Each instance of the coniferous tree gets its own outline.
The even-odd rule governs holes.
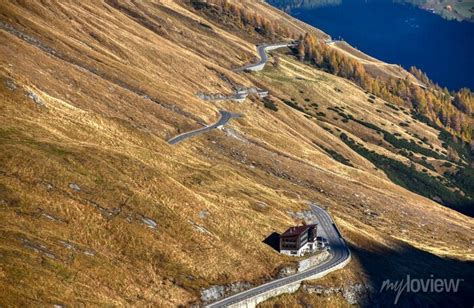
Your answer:
[[[300,61],[304,61],[305,59],[305,46],[303,41],[300,41],[297,48],[298,52],[298,58]]]

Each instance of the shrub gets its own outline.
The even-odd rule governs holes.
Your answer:
[[[298,103],[288,100],[286,100],[286,99],[282,101],[288,106],[299,111],[306,113],[306,111],[301,107],[296,104]]]
[[[452,136],[447,131],[443,130],[441,130],[440,135],[439,133],[438,139],[442,141],[442,146],[447,149],[450,148],[454,150],[458,155],[469,163],[471,163],[473,160],[474,151],[472,151],[467,143],[461,140],[453,140]]]
[[[411,191],[429,198],[441,197],[445,205],[468,215],[472,215],[474,211],[469,205],[472,201],[458,193],[450,190],[437,179],[425,173],[417,171],[413,165],[408,166],[401,162],[369,150],[357,143],[342,132],[340,136],[341,140],[357,153],[363,156],[374,164],[378,168],[382,169],[393,182]],[[465,189],[474,189],[474,174],[472,173],[466,178],[466,173],[457,173],[452,177],[460,182]]]
[[[352,167],[354,167],[350,161],[342,155],[335,151],[331,149],[327,148],[323,146],[320,146],[321,148],[335,160],[345,165]]]
[[[457,186],[461,188],[461,189],[465,194],[471,198],[471,206],[472,205],[474,205],[474,201],[472,199],[474,199],[474,170],[471,168],[461,168],[454,174],[448,174],[448,176],[452,181],[456,183]]]
[[[394,105],[389,103],[385,103],[385,107],[386,106],[396,111],[400,111],[400,109]]]
[[[265,98],[264,97],[263,103],[265,108],[267,108],[275,112],[279,111],[277,106],[271,99]]]
[[[450,168],[454,165],[450,162],[447,161],[445,162],[440,166]]]

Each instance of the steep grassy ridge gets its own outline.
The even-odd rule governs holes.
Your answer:
[[[393,259],[425,275],[434,269],[412,264],[413,254],[403,252],[414,250],[437,259],[439,269],[445,264],[469,277],[473,266],[459,260],[472,260],[472,219],[394,184],[384,172],[340,140],[342,132],[375,151],[402,161],[408,160],[391,148],[373,130],[353,121],[345,122],[329,108],[344,108],[355,117],[410,138],[401,122],[411,119],[402,112],[395,112],[378,99],[374,105],[368,101],[369,96],[351,83],[294,61],[292,56],[281,54],[281,68],[268,67],[263,73],[237,75],[229,69],[254,58],[254,42],[266,39],[258,34],[227,30],[181,1],[5,1],[0,4],[0,190],[0,302],[6,306],[58,304],[87,305],[179,305],[198,301],[200,290],[211,285],[242,281],[260,283],[294,260],[280,255],[262,242],[269,234],[299,222],[288,212],[306,210],[308,200],[327,206],[354,250],[364,252],[356,255],[357,263],[348,269],[350,275],[377,284],[377,276],[365,264],[383,245],[388,265]],[[218,73],[244,86],[258,85],[269,89],[278,111],[265,108],[263,102],[253,97],[244,104],[203,102],[195,96],[197,91],[230,92],[232,88]],[[228,128],[192,139],[174,147],[165,142],[171,136],[216,121],[219,108],[246,115],[232,122]],[[295,30],[303,26],[259,1],[250,1],[246,4],[268,17],[275,16]],[[412,119],[409,131],[427,138],[435,150],[439,148],[438,131]],[[282,101],[293,99],[309,114],[294,109]]]

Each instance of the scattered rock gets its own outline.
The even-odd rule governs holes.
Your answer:
[[[206,234],[212,235],[211,232],[210,232],[205,228],[203,226],[199,225],[194,222],[190,220],[189,221],[198,232]]]
[[[29,43],[50,54],[54,56],[58,54],[55,50],[47,46],[42,43],[37,39],[26,34],[16,29],[10,25],[0,21],[0,28],[24,40]],[[9,65],[10,67],[14,67],[10,64]]]
[[[194,225],[195,229],[200,232],[203,233],[207,234],[211,234],[207,229],[203,227],[198,225]]]
[[[80,186],[74,183],[70,183],[69,186],[70,189],[80,192],[78,191],[82,191],[81,190]]]
[[[314,294],[325,297],[337,294],[341,294],[349,305],[360,305],[366,302],[369,296],[370,289],[361,283],[355,283],[341,287],[325,287],[321,285],[310,285],[304,284],[302,287],[303,292],[310,294]]]
[[[39,106],[41,107],[45,105],[41,98],[35,93],[30,90],[27,91],[27,96],[32,100]]]
[[[368,218],[376,218],[381,215],[379,213],[367,208],[363,210],[365,211],[364,212]]]
[[[149,218],[145,217],[142,217],[142,222],[148,226],[148,227],[152,229],[156,229],[157,225],[157,223],[153,220]]]
[[[88,256],[95,256],[95,253],[89,250],[84,250],[83,253]]]
[[[77,245],[67,241],[60,240],[59,243],[69,250],[81,252],[85,255],[90,256],[95,256],[95,253],[89,249],[85,248],[82,248]]]
[[[226,294],[233,294],[238,293],[244,291],[253,287],[253,285],[247,282],[234,282],[236,283],[232,283],[226,286],[225,290]]]
[[[63,220],[56,217],[48,213],[44,212],[42,212],[44,210],[39,209],[40,213],[41,212],[41,216],[49,220],[56,222],[63,222],[64,224],[65,220],[64,222]]]
[[[69,242],[60,240],[59,242],[65,247],[70,250],[75,250],[76,246],[75,248],[75,245]]]
[[[325,290],[326,291],[329,289],[319,285],[306,285],[306,284],[302,286],[303,293],[304,292],[305,292],[309,294],[314,294],[321,295],[325,294]]]
[[[297,270],[295,266],[285,266],[278,272],[277,277],[278,278],[283,278],[297,273]]]
[[[202,291],[201,292],[201,300],[204,302],[210,302],[215,301],[225,296],[225,287],[223,286],[216,285]]]
[[[366,287],[362,284],[361,283],[358,283],[344,287],[342,292],[345,299],[350,305],[355,305],[359,304],[363,301],[364,301],[367,296],[368,291]]]
[[[91,206],[97,209],[103,216],[104,217],[108,219],[111,219],[117,216],[121,212],[121,208],[120,207],[111,209],[112,210],[105,208],[94,201],[92,200],[86,200],[88,199],[84,200]]]
[[[288,211],[288,214],[294,218],[295,219],[299,220],[303,220],[308,223],[312,223],[316,221],[317,221],[318,217],[317,216],[313,211],[309,210],[305,210],[305,211],[298,212]]]
[[[20,240],[23,244],[26,247],[31,249],[36,252],[44,255],[52,259],[56,259],[56,257],[45,245],[38,243],[32,241],[24,238],[21,238]]]
[[[265,202],[259,201],[257,202],[256,203],[257,207],[261,209],[265,209],[269,207],[268,206]]]
[[[244,291],[253,287],[252,283],[244,282],[236,282],[224,286],[220,285],[211,286],[210,288],[201,291],[201,300],[206,303],[215,301],[220,299],[228,295],[238,293]]]
[[[210,214],[207,210],[204,210],[200,211],[198,215],[199,215],[199,218],[204,219],[206,219],[209,215]]]
[[[6,87],[11,91],[15,91],[17,88],[17,87],[14,81],[10,79],[6,79],[4,82]]]

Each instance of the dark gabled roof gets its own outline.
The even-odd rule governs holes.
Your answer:
[[[308,229],[312,227],[314,227],[318,224],[313,224],[309,225],[305,225],[301,226],[291,227],[284,232],[281,236],[281,237],[298,236],[305,232],[307,232]]]

